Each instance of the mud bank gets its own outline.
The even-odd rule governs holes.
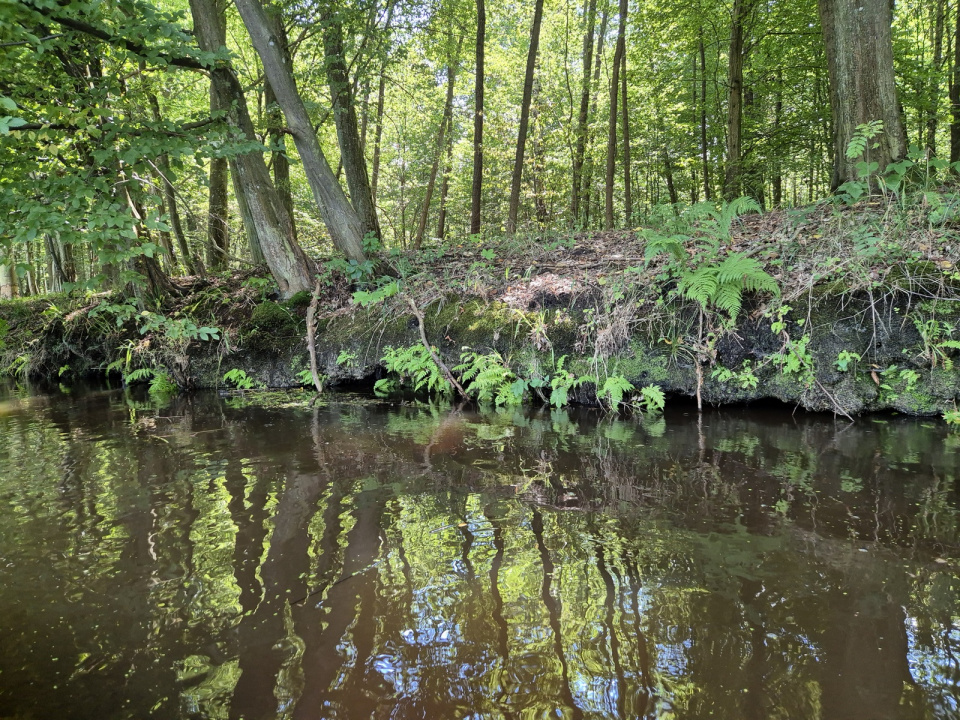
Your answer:
[[[960,351],[948,345],[960,326],[958,303],[917,304],[910,295],[834,295],[824,289],[775,307],[747,303],[735,324],[720,325],[693,304],[674,305],[611,300],[600,293],[576,293],[568,283],[535,281],[520,282],[499,299],[448,294],[422,306],[426,335],[448,367],[456,366],[465,347],[481,353],[496,352],[519,379],[550,379],[560,361],[575,376],[621,376],[637,388],[655,384],[669,396],[700,397],[705,404],[717,405],[775,399],[810,410],[855,414],[889,410],[916,415],[938,415],[955,407],[960,397]],[[259,385],[278,388],[309,384],[305,318],[309,297],[296,297],[285,303],[221,291],[218,341],[172,341],[155,334],[140,335],[132,323],[118,325],[103,316],[90,318],[90,306],[64,311],[49,299],[0,303],[0,316],[8,325],[2,361],[8,375],[62,380],[100,373],[147,366],[166,373],[183,389],[224,386],[223,374],[238,368]],[[421,345],[419,324],[403,293],[365,308],[349,301],[318,313],[316,343],[319,371],[328,385],[385,377],[382,359],[387,349]],[[596,383],[586,381],[570,393],[573,402],[597,404]]]

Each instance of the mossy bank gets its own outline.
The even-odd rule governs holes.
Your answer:
[[[772,398],[811,410],[850,414],[888,410],[917,415],[938,415],[954,409],[960,397],[960,354],[955,347],[960,325],[960,304],[916,302],[912,295],[892,293],[878,299],[867,294],[836,294],[824,287],[788,303],[762,303],[747,299],[736,321],[718,328],[696,303],[656,303],[595,289],[581,292],[560,277],[517,280],[499,297],[445,294],[420,306],[426,336],[448,368],[457,366],[465,349],[494,356],[516,377],[530,382],[529,399],[548,397],[535,389],[547,386],[560,369],[585,380],[570,387],[570,402],[597,404],[597,389],[607,377],[624,377],[635,389],[654,385],[670,396],[698,397],[707,404],[742,403]],[[6,373],[17,377],[55,379],[67,383],[84,376],[146,368],[167,375],[183,389],[223,387],[226,373],[239,370],[256,387],[311,385],[305,319],[310,297],[301,295],[281,303],[236,281],[197,287],[180,302],[194,314],[207,311],[219,330],[215,339],[167,338],[159,331],[140,333],[135,317],[120,321],[110,314],[92,312],[101,303],[60,298],[0,302],[0,317],[6,325],[2,362]],[[350,299],[318,311],[316,341],[318,369],[325,384],[378,380],[388,375],[383,360],[389,349],[422,346],[419,322],[409,305],[410,295],[402,291],[364,308]]]

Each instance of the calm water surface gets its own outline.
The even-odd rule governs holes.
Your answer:
[[[854,425],[782,410],[674,411],[652,422],[542,409],[491,413],[380,405],[361,398],[330,398],[314,410],[254,407],[241,400],[201,394],[155,410],[118,390],[69,395],[4,396],[0,403],[0,718],[476,718],[684,718],[869,720],[960,717],[960,438],[933,421],[890,418],[863,419]]]

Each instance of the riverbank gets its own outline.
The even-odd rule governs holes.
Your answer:
[[[468,395],[506,404],[526,400],[613,405],[633,398],[652,410],[657,390],[711,404],[741,403],[772,398],[808,409],[848,415],[887,410],[918,415],[938,415],[955,410],[960,391],[960,244],[943,209],[872,200],[849,206],[825,203],[797,210],[737,216],[736,203],[712,212],[699,205],[680,215],[652,218],[648,229],[457,243],[380,255],[379,270],[336,261],[320,263],[318,291],[280,301],[271,280],[251,272],[216,277],[175,279],[178,295],[147,313],[110,294],[19,299],[0,303],[0,316],[7,325],[0,365],[9,376],[70,380],[93,373],[118,372],[131,381],[166,379],[182,389],[236,385],[275,387],[311,385],[306,316],[314,301],[318,380],[327,385],[359,380],[376,381],[383,392],[418,384],[446,389],[448,376],[423,349],[423,336]]]

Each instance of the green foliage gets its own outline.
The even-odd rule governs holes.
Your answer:
[[[714,308],[728,316],[730,322],[735,322],[742,307],[743,292],[768,292],[779,296],[779,286],[757,260],[743,253],[730,253],[721,259],[721,244],[729,241],[732,224],[742,213],[760,211],[759,205],[751,198],[742,197],[716,207],[711,203],[697,203],[668,225],[672,233],[668,235],[648,228],[640,232],[646,241],[644,256],[647,263],[659,255],[666,253],[671,258],[666,271],[677,279],[677,292],[687,300],[696,302],[706,311]],[[688,257],[687,246],[693,246],[694,254],[692,258]]]
[[[342,350],[338,355],[335,363],[339,366],[355,367],[358,359],[358,356],[354,352],[346,350]]]
[[[793,376],[805,386],[809,386],[813,383],[815,370],[813,357],[808,347],[811,337],[804,334],[799,340],[788,339],[779,357],[781,370],[785,375]]]
[[[598,399],[606,402],[607,407],[612,410],[616,410],[621,404],[626,394],[634,392],[637,389],[627,380],[623,376],[615,375],[608,375],[597,393]]]
[[[395,295],[400,291],[400,284],[395,280],[391,280],[370,291],[362,290],[358,290],[353,293],[353,298],[354,302],[362,307],[367,307],[371,305],[379,303],[386,299]]]
[[[255,388],[258,384],[253,378],[249,377],[245,371],[237,367],[226,372],[223,376],[223,381],[232,385],[239,390],[247,390]]]
[[[434,362],[429,351],[420,344],[404,348],[386,347],[382,362],[387,371],[396,375],[399,380],[389,378],[378,381],[375,385],[375,390],[380,393],[389,392],[395,387],[401,387],[409,383],[415,392],[424,391],[441,395],[449,395],[452,391],[452,387]]]
[[[665,395],[660,387],[653,385],[648,385],[641,388],[635,403],[643,412],[651,414],[662,412],[665,406]]]
[[[2,318],[0,318],[0,351],[6,347],[6,337],[9,330],[9,326],[7,322]]]
[[[567,405],[569,401],[569,394],[572,389],[589,380],[591,378],[580,377],[576,377],[568,370],[564,368],[566,358],[565,354],[557,360],[555,369],[550,378],[550,385],[551,391],[549,401],[552,406],[558,408]]]
[[[849,142],[845,152],[847,159],[853,160],[861,156],[866,152],[869,142],[883,132],[883,122],[880,120],[875,120],[857,126],[853,135]],[[872,147],[877,148],[877,143],[873,143]]]
[[[458,373],[466,391],[480,402],[493,402],[498,406],[504,405],[511,406],[521,404],[527,387],[527,382],[517,377],[515,373],[508,368],[501,355],[496,350],[483,355],[466,347],[460,357],[461,362],[451,370]]]
[[[758,387],[759,381],[752,368],[752,364],[750,360],[745,360],[742,369],[737,371],[721,366],[716,367],[711,374],[712,378],[724,383],[735,383],[740,389],[747,390],[753,390]]]
[[[948,426],[960,429],[960,410],[953,408],[955,409],[944,412],[943,417]]]
[[[278,292],[278,287],[276,281],[271,277],[255,277],[246,278],[243,282],[242,286],[253,290],[259,294],[261,302],[266,300],[267,295]]]
[[[742,307],[742,296],[745,291],[765,291],[779,296],[779,287],[774,279],[764,271],[758,261],[741,253],[733,253],[716,265],[704,263],[694,270],[682,273],[677,287],[685,298],[697,302],[706,310],[713,307],[728,314],[730,321],[734,323]]]
[[[179,388],[169,375],[163,371],[152,368],[140,368],[131,371],[124,375],[123,382],[127,385],[143,382],[149,382],[148,392],[155,401],[164,401],[179,392]]]
[[[837,360],[835,361],[835,365],[838,371],[842,372],[846,372],[849,370],[850,364],[858,362],[862,359],[861,355],[846,350],[842,350],[838,354]]]

